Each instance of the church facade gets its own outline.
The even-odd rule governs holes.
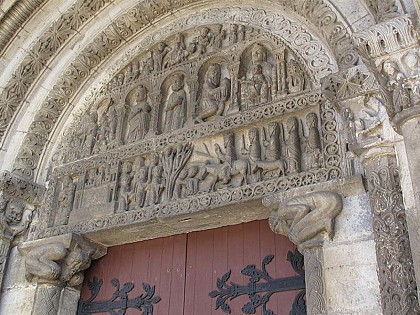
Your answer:
[[[415,0],[324,0],[198,1],[194,0],[90,1],[17,0],[0,2],[0,233],[0,314],[185,314],[402,314],[419,314],[420,254],[420,108],[419,2]]]

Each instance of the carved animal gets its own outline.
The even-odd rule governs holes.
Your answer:
[[[279,176],[284,176],[287,168],[287,164],[285,160],[283,159],[278,159],[280,160],[272,161],[257,161],[253,163],[253,167],[252,172],[254,172],[258,169],[261,169],[264,176],[267,176],[268,173],[272,173],[271,177]]]

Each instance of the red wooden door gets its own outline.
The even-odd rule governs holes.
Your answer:
[[[107,256],[93,262],[91,267],[86,273],[85,282],[83,286],[81,300],[87,300],[91,296],[87,284],[95,277],[103,280],[103,284],[94,301],[109,301],[116,289],[111,283],[112,279],[117,278],[122,288],[124,283],[130,282],[134,284],[134,289],[128,293],[130,299],[144,294],[143,281],[155,287],[155,296],[161,297],[160,301],[154,304],[153,315],[196,315],[225,314],[221,309],[215,310],[216,299],[209,296],[209,292],[216,289],[216,280],[231,269],[231,275],[229,281],[244,285],[248,283],[249,278],[241,274],[241,269],[250,264],[255,264],[257,268],[261,268],[261,262],[266,255],[274,255],[274,260],[266,267],[271,277],[280,278],[296,275],[286,258],[288,251],[294,251],[294,245],[284,237],[275,234],[269,229],[267,221],[264,220],[210,230],[191,233],[109,248]],[[286,315],[290,312],[294,298],[298,291],[290,291],[273,294],[267,305],[276,315]],[[246,294],[228,302],[233,314],[242,314],[241,308],[250,300]],[[143,314],[139,310],[128,308],[125,314]],[[263,314],[260,307],[255,314]]]

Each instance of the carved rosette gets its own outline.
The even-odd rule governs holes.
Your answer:
[[[279,208],[270,216],[269,220],[270,228],[277,234],[288,236],[291,241],[297,245],[299,250],[303,253],[305,266],[306,298],[307,310],[308,314],[327,314],[327,303],[325,293],[325,285],[323,261],[323,251],[322,247],[325,239],[332,239],[334,234],[334,222],[337,215],[339,215],[342,209],[342,199],[339,194],[331,192],[322,191],[320,192],[314,192],[292,198],[280,204]]]
[[[366,170],[366,177],[372,210],[373,226],[378,262],[378,276],[380,284],[382,307],[385,314],[416,314],[420,311],[417,294],[417,288],[415,278],[405,211],[400,184],[399,171],[395,155],[386,155],[384,156],[377,156],[364,162]]]

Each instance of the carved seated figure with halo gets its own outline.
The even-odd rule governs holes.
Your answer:
[[[226,104],[230,99],[230,93],[231,83],[228,78],[221,79],[221,65],[217,63],[212,63],[209,67],[206,73],[205,78],[202,89],[201,102],[201,111],[196,119],[196,122],[199,123],[207,120],[214,117],[223,115],[226,105]]]

